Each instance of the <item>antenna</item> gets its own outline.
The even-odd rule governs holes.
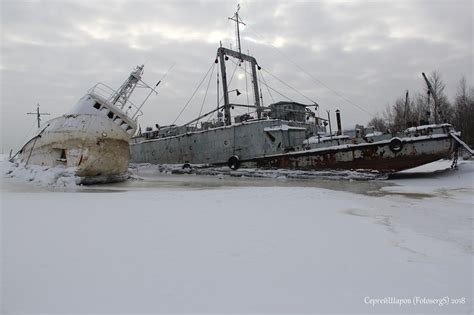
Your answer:
[[[131,118],[134,119],[135,119],[140,112],[141,109],[153,92],[157,95],[158,93],[156,90],[156,89],[161,82],[168,74],[174,66],[175,66],[176,62],[174,62],[167,71],[162,77],[156,84],[154,87],[152,87],[147,84],[140,78],[139,81],[140,82],[146,87],[150,89],[150,91],[146,98],[143,101]]]
[[[241,50],[240,35],[240,30],[239,26],[240,24],[247,25],[239,18],[239,14],[238,13],[240,9],[240,4],[238,4],[237,7],[237,11],[235,12],[233,17],[229,17],[228,19],[233,21],[236,23],[237,39],[237,43],[239,54],[241,54]]]
[[[50,115],[50,113],[41,113],[40,110],[40,106],[38,102],[37,107],[37,108],[36,112],[31,112],[26,114],[32,115],[36,115],[37,116],[37,120],[38,128],[40,128],[41,116],[42,115]]]

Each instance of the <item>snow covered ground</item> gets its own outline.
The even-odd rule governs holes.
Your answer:
[[[135,179],[124,183],[89,187],[76,186],[68,170],[50,171],[15,169],[3,160],[1,195],[1,305],[3,313],[343,313],[473,313],[473,218],[474,162],[464,160],[456,171],[449,169],[450,161],[441,161],[397,175],[395,179],[366,181],[314,179],[294,179],[283,176],[260,178],[165,174],[151,167],[133,169]]]

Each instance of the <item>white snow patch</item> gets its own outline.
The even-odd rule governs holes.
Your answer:
[[[150,171],[150,178],[69,191],[41,186],[33,194],[30,184],[12,185],[14,178],[2,177],[0,218],[2,235],[2,312],[8,314],[33,313],[276,313],[472,313],[472,223],[473,217],[472,184],[474,165],[471,161],[460,163],[458,170],[449,170],[449,161],[440,161],[426,167],[405,172],[406,176],[392,181],[412,193],[432,186],[431,193],[444,189],[460,189],[455,198],[439,193],[421,198],[392,194],[384,188],[379,195],[359,194],[314,187],[269,186],[268,182],[288,185],[289,180],[259,179],[268,186],[240,187],[221,186],[224,180],[212,177],[214,185],[195,189],[187,186],[196,176],[183,175],[179,177],[180,189],[170,179],[167,186],[145,186],[145,182],[169,176],[142,168],[141,172]],[[371,305],[364,302],[365,298],[383,299],[387,297],[412,298],[417,296],[432,299],[448,296],[451,300],[465,298],[464,304],[434,305]],[[367,182],[353,181],[350,185],[367,185]]]
[[[275,178],[312,179],[349,180],[363,180],[386,179],[387,175],[374,170],[368,170],[364,169],[356,170],[333,170],[311,171],[284,169],[266,169],[247,167],[243,167],[236,170],[232,170],[226,166],[213,166],[194,164],[189,168],[183,169],[182,164],[161,164],[157,165],[146,163],[136,163],[130,165],[129,171],[134,177],[147,176],[155,176],[159,174],[185,174],[208,175],[214,175],[236,177]]]
[[[318,136],[312,136],[302,142],[305,144],[315,144],[324,142],[328,141],[337,140],[349,140],[350,138],[349,136],[345,135],[340,135],[338,136],[322,136],[324,137]]]
[[[279,131],[298,130],[302,130],[302,131],[306,130],[306,128],[300,127],[291,126],[284,124],[283,124],[279,126],[268,127],[264,128],[265,133],[266,132]]]
[[[26,165],[23,163],[14,163],[3,160],[2,163],[2,168],[3,176],[6,177],[14,178],[21,181],[31,182],[35,184],[43,186],[64,187],[72,188],[77,186],[80,182],[80,178],[75,175],[76,171],[76,168],[68,168],[61,166],[52,167],[47,167],[35,165]]]
[[[379,136],[383,135],[383,132],[377,131],[375,131],[371,133],[367,133],[366,136],[367,138]]]
[[[452,198],[461,199],[468,203],[474,204],[474,161],[459,161],[457,168],[451,169],[452,160],[440,160],[435,162],[401,172],[391,181],[396,186],[387,186],[380,189],[383,191],[401,193],[408,193],[429,194],[435,196],[441,196],[447,198]]]
[[[406,129],[405,132],[414,132],[422,130],[437,128],[446,127],[450,127],[453,125],[449,124],[432,124],[430,125],[424,125],[420,126],[412,127]]]

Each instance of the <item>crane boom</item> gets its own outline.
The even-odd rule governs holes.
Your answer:
[[[430,82],[427,78],[424,72],[422,72],[422,75],[427,85],[429,93],[432,95],[434,102],[434,116],[435,124],[438,124],[438,111],[439,101],[435,91],[434,90]]]

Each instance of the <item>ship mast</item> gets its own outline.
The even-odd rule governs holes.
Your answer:
[[[257,74],[257,66],[259,70],[260,69],[255,58],[245,54],[241,53],[240,36],[240,32],[239,25],[241,24],[245,25],[239,17],[238,12],[241,6],[238,6],[237,10],[232,18],[229,18],[230,20],[235,21],[237,29],[237,37],[238,51],[236,51],[222,47],[222,46],[218,48],[217,55],[219,59],[221,71],[222,83],[224,102],[225,125],[231,125],[231,112],[230,114],[231,105],[229,99],[229,92],[228,88],[226,70],[225,61],[229,56],[240,60],[249,62],[251,66],[255,105],[254,105],[257,109],[257,115],[260,120],[261,117],[262,109],[260,101]]]
[[[113,97],[112,104],[117,105],[122,111],[130,96],[134,90],[136,86],[141,79],[143,72],[144,64],[136,68],[122,85],[118,91]]]
[[[235,12],[233,17],[229,17],[228,19],[234,21],[235,21],[236,25],[237,37],[237,45],[239,53],[240,55],[241,53],[241,49],[240,34],[240,30],[239,25],[241,24],[245,25],[245,23],[241,21],[241,20],[238,13],[240,9],[240,4],[238,4],[237,7],[237,11]]]
[[[38,102],[36,112],[30,112],[26,114],[32,115],[36,115],[37,117],[37,122],[38,128],[40,128],[41,122],[41,115],[50,115],[50,113],[41,113],[40,110],[40,106]]]

